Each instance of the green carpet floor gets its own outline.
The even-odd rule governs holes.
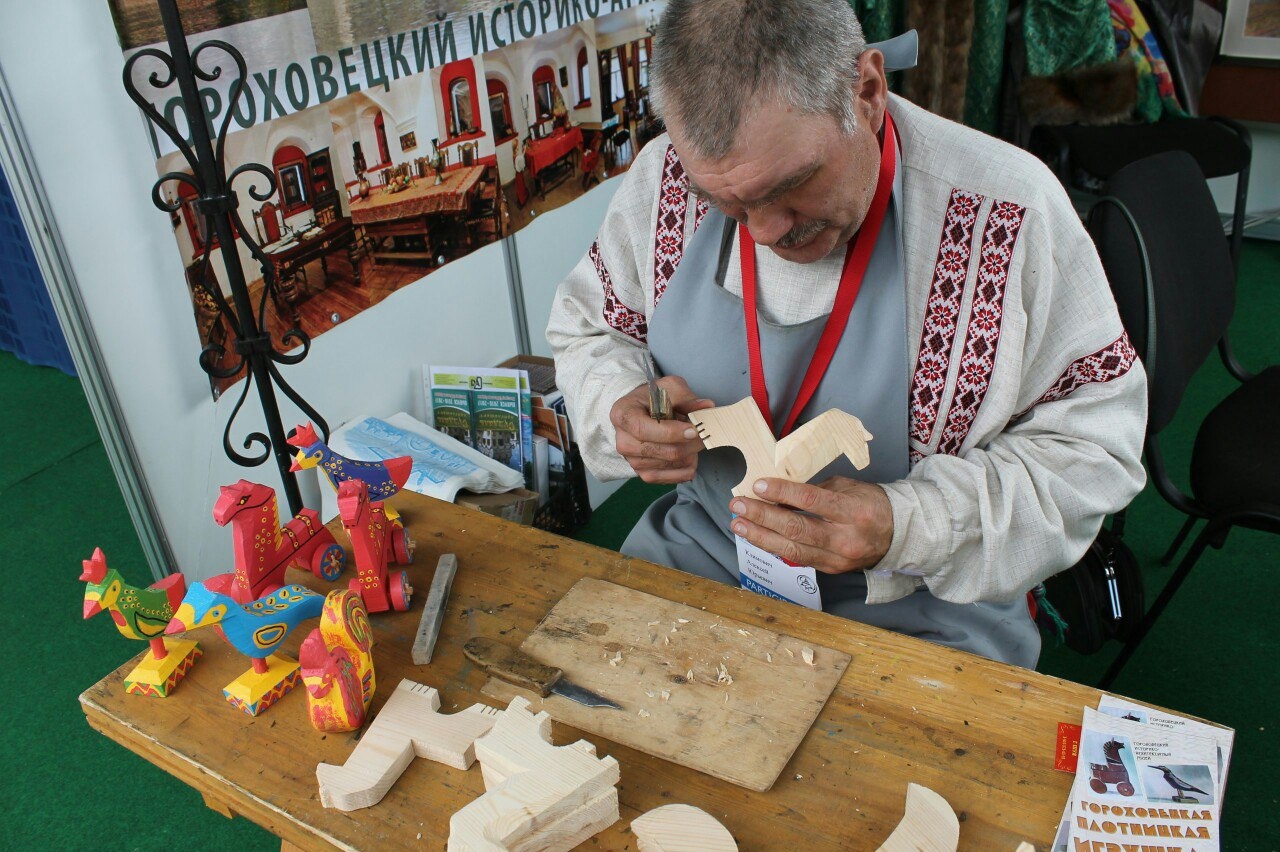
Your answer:
[[[51,595],[52,629],[14,594],[0,610],[0,635],[9,637],[4,691],[15,700],[0,758],[0,798],[7,816],[0,848],[169,850],[176,847],[278,849],[277,840],[244,819],[227,820],[206,808],[195,791],[88,728],[76,700],[80,692],[141,648],[120,636],[106,616],[82,622],[80,563],[98,545],[128,578],[144,579],[149,573],[77,380],[47,368],[31,367],[0,351],[0,405],[7,416],[0,443],[0,517],[0,548],[5,582],[35,581],[38,593]],[[1269,772],[1280,760],[1272,711],[1279,705],[1276,673],[1279,537],[1236,530],[1222,551],[1209,551],[1115,687],[1117,692],[1232,726],[1238,731],[1224,812],[1225,850],[1274,850],[1280,837],[1280,797]],[[1280,244],[1251,242],[1246,244],[1234,336],[1240,359],[1253,370],[1280,361]],[[1182,518],[1148,488],[1133,504],[1126,537],[1145,567],[1150,600],[1170,574],[1156,563]],[[1198,421],[1234,384],[1216,359],[1200,370],[1165,438],[1172,472],[1185,485],[1186,461]],[[601,507],[578,538],[616,549],[642,508],[663,490],[632,481]],[[1114,646],[1090,658],[1059,648],[1046,648],[1039,669],[1047,674],[1088,683],[1097,681],[1114,653]]]

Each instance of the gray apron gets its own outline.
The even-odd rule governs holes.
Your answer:
[[[796,422],[800,424],[835,407],[858,416],[872,434],[869,467],[859,472],[843,457],[825,468],[813,481],[837,475],[878,483],[905,478],[909,470],[907,435],[909,369],[906,339],[904,266],[901,239],[901,169],[892,200],[855,305],[825,378]],[[727,406],[751,394],[742,299],[722,288],[737,225],[712,208],[693,238],[649,323],[648,344],[661,374],[683,377],[696,395]],[[956,604],[942,601],[923,588],[895,602],[867,605],[865,575],[858,571],[835,575],[817,573],[825,612],[1015,664],[1034,667],[1040,648],[1039,636],[1023,599],[1001,604]],[[695,478],[653,502],[622,545],[621,552],[734,586],[740,585],[734,536],[729,528],[731,489],[745,474],[745,463],[736,448],[719,448],[701,452]],[[761,349],[774,424],[785,422],[826,322],[824,316],[797,325],[778,325],[759,318]]]

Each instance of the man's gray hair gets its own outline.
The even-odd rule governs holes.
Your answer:
[[[659,116],[678,125],[682,134],[699,155],[716,160],[732,151],[738,128],[749,106],[759,97],[776,97],[806,114],[826,114],[836,119],[847,134],[855,131],[854,95],[858,77],[858,60],[866,45],[862,29],[847,0],[669,0],[655,36],[650,82],[651,102]]]

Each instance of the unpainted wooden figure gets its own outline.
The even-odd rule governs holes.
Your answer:
[[[313,727],[322,732],[343,732],[356,730],[363,725],[376,688],[372,651],[374,640],[367,613],[359,595],[350,590],[338,590],[327,594],[320,618],[320,626],[312,630],[298,650],[302,681],[306,691],[308,715]]]
[[[495,725],[499,711],[480,703],[454,714],[441,714],[439,693],[433,688],[405,679],[398,686],[364,733],[352,754],[342,766],[322,763],[316,767],[321,801],[325,807],[351,811],[376,805],[384,797],[415,756],[436,761],[461,770],[469,768],[475,760],[474,741]]]
[[[127,584],[116,570],[108,567],[102,550],[96,547],[91,559],[83,560],[80,580],[86,583],[83,613],[86,620],[105,610],[109,612],[120,633],[127,638],[148,641],[150,646],[143,660],[124,677],[125,693],[164,698],[169,695],[203,653],[195,641],[164,638],[163,633],[186,592],[185,577],[180,573],[174,573],[144,589]]]
[[[834,408],[800,426],[780,440],[775,439],[753,398],[748,397],[731,405],[691,412],[688,417],[707,448],[731,446],[742,452],[746,462],[746,475],[731,491],[736,496],[753,498],[752,484],[759,478],[772,477],[800,483],[806,482],[838,457],[844,454],[859,471],[870,463],[868,443],[873,437],[858,418]]]
[[[619,817],[617,785],[620,776],[618,762],[612,757],[597,758],[594,746],[583,739],[560,748],[551,744],[551,718],[544,712],[530,713],[528,699],[515,697],[490,732],[475,742],[476,756],[481,765],[486,793],[455,813],[450,821],[449,851],[474,850],[543,850],[566,852],[613,824]]]
[[[877,852],[957,852],[959,837],[959,822],[957,816],[944,798],[929,788],[910,782],[907,791],[904,816],[898,826],[879,848]]]
[[[633,821],[631,827],[636,837],[640,852],[737,852],[738,847],[729,831],[716,819],[701,809],[687,804],[671,804],[652,809]]]

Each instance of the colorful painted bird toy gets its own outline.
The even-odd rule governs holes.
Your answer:
[[[325,597],[298,585],[283,586],[272,594],[243,605],[226,595],[207,588],[205,584],[198,582],[192,584],[165,631],[171,634],[217,625],[226,639],[236,650],[252,659],[253,668],[238,677],[224,688],[224,696],[233,707],[255,716],[277,701],[298,683],[298,663],[287,657],[273,653],[302,621],[320,616]]]
[[[309,719],[315,728],[323,732],[345,732],[359,729],[365,720],[375,689],[374,667],[372,654],[373,636],[366,610],[358,594],[349,590],[331,591],[326,598],[318,628],[312,630],[300,647],[299,658],[303,683],[306,690]]]
[[[353,479],[362,480],[368,484],[370,499],[377,501],[386,500],[398,492],[408,480],[412,466],[412,457],[402,456],[379,461],[363,461],[350,459],[334,452],[316,433],[311,423],[297,427],[293,436],[286,439],[289,444],[300,448],[291,465],[293,472],[320,466],[336,491],[341,482]]]
[[[84,599],[84,618],[88,619],[105,610],[109,612],[120,633],[127,638],[148,641],[151,645],[143,660],[124,678],[125,692],[154,697],[167,697],[203,653],[194,641],[165,639],[163,634],[186,590],[184,576],[180,573],[171,574],[148,588],[140,588],[127,584],[116,570],[108,568],[104,553],[97,547],[91,558],[82,562],[83,571],[79,579],[87,583]]]
[[[229,596],[238,603],[250,603],[272,593],[284,585],[284,577],[287,567],[296,567],[329,581],[337,580],[345,566],[346,554],[314,510],[305,508],[284,526],[280,527],[276,494],[272,488],[241,479],[235,484],[221,487],[212,517],[219,526],[233,525],[235,572],[211,578],[204,583],[209,589]]]
[[[343,525],[350,539],[358,574],[349,584],[350,589],[360,595],[368,612],[373,613],[390,610],[403,611],[409,609],[412,590],[405,571],[389,574],[387,564],[406,564],[412,561],[413,544],[400,521],[388,518],[381,501],[370,501],[368,485],[360,480],[347,480],[339,484],[337,502]]]

